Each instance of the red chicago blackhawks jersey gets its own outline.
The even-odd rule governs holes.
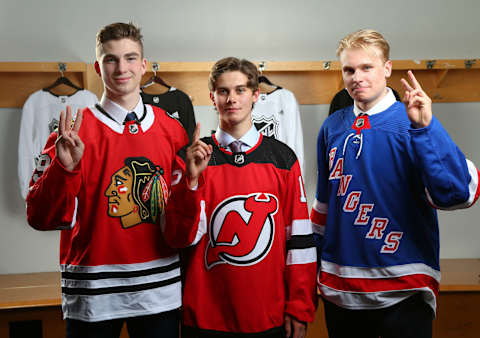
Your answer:
[[[184,179],[172,187],[172,193],[167,212],[169,226],[165,228],[165,238],[169,244],[179,247],[193,245],[189,251],[186,266],[186,279],[183,298],[184,322],[186,329],[200,332],[217,331],[235,333],[240,335],[265,333],[283,327],[285,312],[302,321],[313,321],[316,295],[315,290],[316,256],[302,179],[298,162],[293,151],[281,142],[269,137],[260,136],[258,144],[245,153],[232,153],[219,147],[214,136],[202,140],[213,147],[213,154],[196,191],[189,190]]]
[[[164,220],[164,207],[168,197],[172,171],[177,151],[189,141],[180,123],[158,108],[146,105],[144,109],[144,118],[139,121],[130,121],[123,125],[115,121],[100,107],[85,109],[79,135],[86,146],[81,162],[73,172],[67,172],[55,156],[54,142],[57,134],[51,134],[42,158],[42,164],[35,172],[27,199],[27,214],[29,225],[41,230],[64,229],[61,234],[60,260],[62,275],[62,306],[65,317],[87,321],[97,321],[157,313],[177,308],[181,305],[179,259],[176,251],[165,244],[159,224]]]

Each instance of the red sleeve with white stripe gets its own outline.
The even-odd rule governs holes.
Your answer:
[[[288,190],[282,205],[286,206],[285,211],[287,248],[286,271],[287,294],[286,313],[294,317],[298,320],[306,322],[312,322],[314,318],[316,304],[317,300],[316,289],[316,251],[312,233],[312,227],[308,215],[308,207],[306,201],[305,192],[298,162],[298,160],[289,172],[285,186]]]
[[[313,204],[310,216],[311,224],[312,222],[313,233],[322,236],[324,235],[326,223],[328,207],[328,204],[319,202],[316,198]]]
[[[181,158],[177,156],[176,170],[174,168],[171,189],[171,194],[166,209],[166,221],[162,228],[165,240],[169,246],[176,248],[184,248],[196,244],[206,232],[206,216],[202,217],[205,213],[205,204],[202,198],[205,183],[203,176],[200,176],[199,183],[195,190],[190,189],[185,174],[185,164]],[[205,231],[200,231],[205,228]]]

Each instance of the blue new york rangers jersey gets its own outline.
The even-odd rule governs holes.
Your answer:
[[[323,297],[345,308],[358,309],[383,308],[394,304],[416,292],[423,291],[425,300],[435,309],[440,278],[439,259],[439,232],[436,208],[453,209],[471,206],[479,196],[478,171],[472,162],[466,159],[434,116],[429,126],[419,129],[412,129],[403,104],[395,101],[387,110],[375,115],[355,116],[353,106],[337,111],[325,121],[319,133],[317,144],[318,158],[318,179],[316,197],[311,215],[315,231],[321,239],[321,265],[318,281]]]

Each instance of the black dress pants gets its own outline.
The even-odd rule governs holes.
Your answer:
[[[326,322],[329,338],[348,338],[352,337],[359,338],[431,338],[434,314],[432,309],[423,299],[421,293],[417,293],[395,305],[383,309],[367,310],[352,310],[343,308],[323,299],[324,305]]]
[[[152,315],[125,318],[96,322],[86,322],[78,320],[66,319],[66,338],[118,338],[124,323],[126,323],[128,332],[130,338],[179,338],[179,309]]]

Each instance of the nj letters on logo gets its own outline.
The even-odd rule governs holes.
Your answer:
[[[256,264],[265,258],[272,246],[274,238],[275,228],[274,216],[278,210],[278,198],[272,194],[266,193],[252,193],[254,194],[239,196],[233,196],[221,202],[213,212],[209,226],[209,232],[210,240],[205,252],[205,263],[208,270],[218,264],[229,264],[239,266],[246,266]]]

